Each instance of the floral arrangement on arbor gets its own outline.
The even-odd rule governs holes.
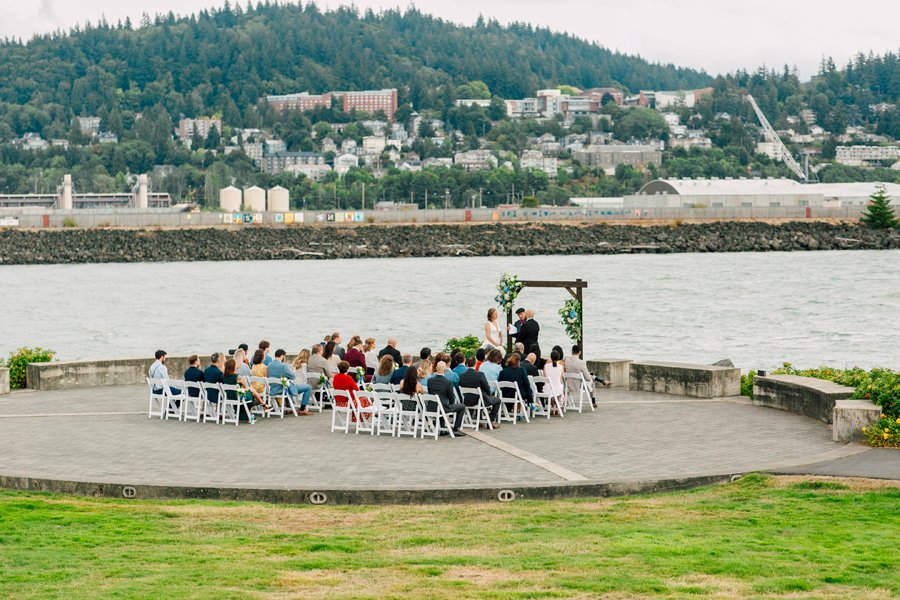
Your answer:
[[[495,299],[501,309],[507,312],[511,310],[514,303],[517,297],[523,288],[525,286],[516,275],[510,275],[503,273],[497,286],[498,294]]]
[[[582,324],[582,309],[581,304],[578,300],[571,298],[564,303],[563,307],[557,312],[560,316],[562,324],[568,337],[574,342],[578,341],[580,336]]]

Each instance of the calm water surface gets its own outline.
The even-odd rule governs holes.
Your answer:
[[[496,282],[504,271],[535,279],[585,279],[585,331],[588,356],[708,363],[727,357],[743,368],[772,368],[787,360],[801,366],[848,365],[900,367],[899,251],[862,251],[854,252],[771,253],[414,259],[23,266],[0,266],[0,354],[26,344],[54,348],[62,360],[147,356],[160,347],[175,355],[223,350],[264,338],[294,353],[332,331],[376,337],[380,345],[394,334],[402,351],[416,351],[425,344],[437,348],[451,335],[482,334],[485,312],[492,305]],[[568,294],[563,290],[525,289],[518,303],[536,310],[543,348],[567,344],[556,313]]]

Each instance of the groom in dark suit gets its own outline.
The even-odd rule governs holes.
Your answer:
[[[539,324],[534,319],[534,312],[531,308],[525,311],[525,322],[521,326],[517,341],[523,343],[525,348],[525,353],[534,352],[540,360],[540,352],[538,339],[540,328]]]

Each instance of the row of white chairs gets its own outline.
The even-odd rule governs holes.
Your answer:
[[[243,377],[243,390],[247,390],[253,383],[259,384],[263,391],[260,395],[264,403],[271,407],[271,411],[265,411],[254,403],[248,392],[246,398],[241,397],[242,386],[218,383],[194,382],[178,380],[146,378],[150,393],[148,418],[171,419],[182,421],[228,423],[238,425],[242,415],[246,417],[246,421],[253,423],[257,415],[284,417],[289,412],[297,416],[297,408],[286,387],[280,394],[272,394],[272,385],[282,385],[279,378]]]

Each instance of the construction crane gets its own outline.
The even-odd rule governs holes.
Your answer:
[[[790,153],[780,138],[763,113],[752,95],[748,94],[747,97],[758,118],[762,127],[765,139],[769,142],[775,145],[779,152],[781,159],[790,170],[794,173],[805,183],[809,182],[808,168],[806,171],[801,167]]]

